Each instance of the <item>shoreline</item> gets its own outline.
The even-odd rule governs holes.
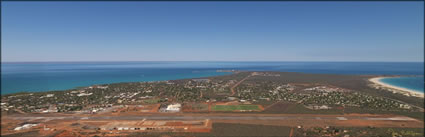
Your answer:
[[[390,91],[394,93],[397,93],[402,94],[408,96],[413,96],[417,97],[424,98],[424,93],[422,93],[418,91],[413,90],[405,88],[392,85],[384,83],[379,80],[386,78],[390,78],[388,77],[373,77],[375,78],[370,78],[369,81],[375,84],[374,88],[380,89],[382,88]]]
[[[213,72],[217,72],[221,73],[219,75],[207,76],[196,77],[182,78],[173,79],[161,80],[156,80],[138,81],[132,81],[118,82],[102,83],[92,84],[85,86],[78,86],[69,88],[59,89],[42,90],[24,91],[20,91],[8,93],[3,93],[3,91],[2,90],[0,96],[4,96],[16,94],[25,94],[38,93],[57,92],[65,91],[70,90],[76,90],[85,88],[93,86],[102,85],[114,84],[123,83],[129,83],[148,82],[163,82],[173,80],[195,79],[206,78],[229,75],[241,72],[238,70],[216,70]]]

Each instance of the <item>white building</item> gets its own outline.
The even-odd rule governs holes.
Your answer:
[[[173,104],[171,104],[167,106],[166,111],[171,112],[179,112],[181,107],[181,104],[177,103]]]
[[[46,97],[53,97],[55,95],[53,94],[47,94]]]
[[[101,89],[105,89],[109,87],[107,86],[97,86],[97,88]]]
[[[81,93],[76,96],[88,96],[94,94],[92,93]]]
[[[32,127],[39,125],[37,124],[24,124],[26,125],[19,126],[14,129],[15,130],[19,130],[28,129]]]

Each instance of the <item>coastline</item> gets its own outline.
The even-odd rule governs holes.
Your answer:
[[[239,73],[241,71],[233,70],[211,70],[211,72],[217,72],[217,74],[211,75],[206,74],[206,75],[192,77],[192,76],[187,77],[171,78],[162,79],[156,80],[150,80],[130,81],[120,81],[112,82],[98,83],[94,83],[87,85],[81,85],[65,88],[56,88],[44,90],[31,90],[13,91],[6,92],[2,90],[0,96],[3,96],[15,94],[35,93],[41,92],[45,92],[43,93],[50,92],[63,91],[80,89],[98,85],[104,85],[111,84],[124,83],[143,82],[157,82],[175,80],[191,79],[206,78],[219,76],[230,75],[235,73]],[[196,71],[192,71],[192,75],[194,72],[200,74],[198,73],[202,71],[199,71],[195,72]]]
[[[369,81],[375,84],[373,87],[379,89],[384,89],[394,92],[392,93],[397,93],[402,94],[408,96],[413,96],[417,97],[424,98],[424,93],[423,93],[413,90],[405,88],[392,85],[379,81],[384,78],[390,78],[388,77],[373,77],[375,78],[370,78]]]

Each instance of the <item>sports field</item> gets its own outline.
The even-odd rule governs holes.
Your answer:
[[[247,111],[251,110],[253,111],[257,111],[261,110],[258,105],[214,105],[212,108],[213,111]]]

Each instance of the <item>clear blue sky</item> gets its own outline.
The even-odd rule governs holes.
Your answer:
[[[424,2],[2,2],[2,61],[10,62],[19,61],[418,61],[423,62],[424,50]]]

